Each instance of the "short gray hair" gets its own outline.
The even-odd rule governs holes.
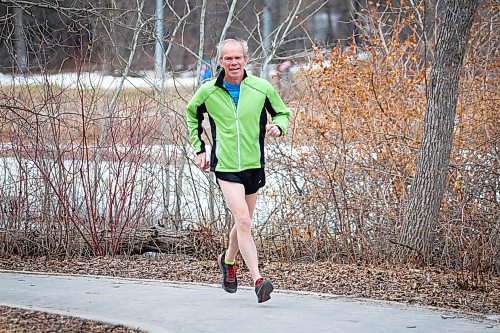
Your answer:
[[[248,53],[248,46],[247,42],[240,39],[236,39],[228,38],[230,39],[226,39],[218,44],[217,47],[217,52],[219,56],[219,59],[221,56],[223,47],[227,44],[230,43],[236,43],[241,45],[243,50],[243,52],[244,56],[247,60],[249,56]]]

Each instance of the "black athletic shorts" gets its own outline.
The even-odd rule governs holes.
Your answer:
[[[253,194],[257,192],[261,188],[265,185],[265,173],[263,167],[258,169],[250,169],[238,172],[222,172],[216,171],[214,172],[217,180],[221,180],[243,184],[245,189],[245,195]]]

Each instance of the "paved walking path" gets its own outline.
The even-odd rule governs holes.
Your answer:
[[[236,332],[240,333],[253,332],[291,333],[295,332],[362,333],[389,332],[448,332],[452,333],[500,332],[500,326],[490,321],[475,321],[453,314],[420,307],[406,306],[388,302],[379,302],[313,294],[276,291],[272,295],[272,300],[258,305],[253,289],[241,287],[236,294],[226,294],[219,286],[146,280],[83,276],[69,276],[0,271],[0,305],[11,306],[75,316],[142,329],[149,332]]]

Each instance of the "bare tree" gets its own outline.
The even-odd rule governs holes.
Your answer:
[[[400,259],[407,260],[415,259],[424,262],[430,262],[433,245],[433,235],[438,217],[445,186],[451,152],[460,74],[463,60],[466,51],[473,19],[478,7],[479,0],[445,0],[445,9],[442,14],[437,38],[436,51],[430,74],[430,81],[427,90],[427,101],[423,136],[418,153],[416,173],[412,182],[410,195],[398,241],[401,246],[398,251]]]
[[[16,61],[19,72],[24,73],[27,71],[27,67],[28,61],[27,56],[26,41],[24,31],[23,8],[16,6],[14,9],[15,33],[16,57]]]

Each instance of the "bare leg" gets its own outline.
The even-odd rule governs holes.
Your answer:
[[[235,225],[231,231],[230,236],[229,247],[227,253],[227,260],[234,260],[239,249],[241,253],[244,261],[249,270],[254,282],[261,277],[258,267],[258,260],[256,247],[251,232],[251,219],[257,198],[257,194],[245,196],[243,184],[224,181],[219,179],[218,181],[226,202],[235,220]]]
[[[237,255],[239,251],[239,247],[237,237],[237,226],[238,225],[234,224],[231,230],[229,238],[229,245],[226,254],[225,258],[229,261],[235,261]],[[258,193],[253,193],[255,194],[246,195],[245,198],[249,212],[250,218],[252,218],[254,209],[255,209]]]

